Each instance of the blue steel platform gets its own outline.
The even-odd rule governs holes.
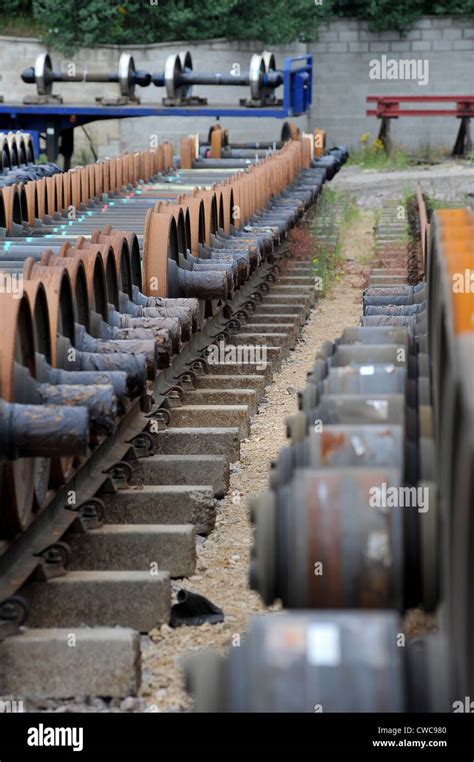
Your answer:
[[[279,105],[263,107],[250,107],[227,104],[164,106],[160,104],[100,105],[52,103],[44,104],[0,103],[0,127],[1,131],[16,130],[31,132],[35,146],[35,155],[39,155],[39,136],[43,134],[46,138],[48,160],[56,160],[59,151],[68,159],[72,155],[73,143],[73,128],[100,120],[137,117],[261,117],[282,119],[287,117],[298,116],[307,112],[311,106],[312,92],[312,55],[285,58],[282,71],[284,76],[283,89],[283,98]],[[60,136],[62,141],[61,150],[59,146]]]

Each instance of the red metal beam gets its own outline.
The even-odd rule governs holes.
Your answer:
[[[366,111],[366,116],[376,116],[382,118],[397,118],[403,116],[423,117],[424,116],[454,116],[458,118],[466,117],[470,117],[474,118],[474,106],[470,109],[455,110],[441,109],[428,109],[424,110],[420,109],[380,109],[370,109]]]
[[[401,116],[454,116],[458,118],[468,117],[469,118],[474,117],[474,96],[367,96],[367,102],[377,102],[377,109],[367,109],[367,116],[375,116],[379,118],[397,118]],[[408,103],[425,103],[450,102],[454,104],[454,108],[450,109],[400,109],[400,103]]]
[[[367,102],[385,102],[389,103],[394,102],[469,102],[474,102],[474,95],[465,96],[467,95],[445,95],[441,96],[367,96]]]
[[[367,96],[367,103],[377,103],[376,109],[367,109],[366,116],[374,116],[381,120],[381,124],[378,137],[383,144],[386,151],[390,150],[391,143],[390,132],[391,120],[401,117],[453,116],[461,120],[452,155],[459,156],[466,156],[472,149],[472,143],[470,135],[470,119],[474,117],[474,95],[466,96],[451,95],[435,96]],[[455,108],[449,109],[410,109],[400,108],[400,103],[453,103]]]

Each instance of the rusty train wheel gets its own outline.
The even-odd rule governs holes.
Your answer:
[[[47,363],[51,364],[52,354],[52,346],[50,328],[50,319],[46,292],[42,283],[38,281],[25,281],[24,290],[30,301],[36,352],[44,356]],[[38,509],[42,508],[46,503],[48,498],[48,489],[50,481],[51,465],[51,458],[37,457],[34,461],[35,504]]]
[[[22,388],[18,374],[25,369],[33,376],[35,375],[35,355],[34,336],[29,298],[25,295],[15,301],[7,294],[0,294],[0,310],[3,317],[0,335],[0,357],[1,361],[0,394],[1,398],[9,402],[26,402],[22,397]],[[12,537],[16,534],[25,530],[32,520],[34,512],[34,478],[35,464],[33,458],[23,458],[2,464],[0,524],[0,536],[4,538]]]
[[[70,346],[74,347],[75,342],[74,319],[74,302],[70,276],[66,269],[56,267],[35,264],[31,271],[32,280],[41,281],[45,290],[48,306],[51,341],[51,363],[53,367],[58,367],[58,359],[60,347],[60,337],[68,338]],[[59,458],[54,457],[51,461],[50,483],[53,488],[57,487],[69,480],[74,472],[74,458],[69,456]]]

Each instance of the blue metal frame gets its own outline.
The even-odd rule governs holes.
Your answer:
[[[285,58],[283,70],[283,101],[281,106],[257,108],[217,104],[172,107],[160,105],[133,105],[119,106],[47,104],[16,104],[0,103],[0,129],[5,131],[10,130],[21,130],[30,132],[34,141],[35,155],[39,156],[39,134],[45,134],[49,125],[57,133],[95,121],[136,117],[257,117],[276,118],[281,119],[306,113],[311,105],[312,81],[312,54]]]
[[[6,119],[17,125],[24,126],[26,122],[32,125],[32,129],[37,129],[39,125],[44,125],[49,117],[58,118],[61,123],[61,130],[85,124],[89,122],[108,119],[153,116],[175,116],[192,117],[205,116],[254,117],[269,117],[282,118],[293,114],[292,110],[284,107],[268,107],[256,108],[218,104],[214,104],[206,106],[179,106],[175,107],[156,105],[98,106],[92,106],[76,104],[65,105],[61,104],[30,105],[18,104],[6,104],[0,103],[0,122],[5,123],[2,115],[6,115]]]
[[[8,104],[0,103],[0,114],[6,114],[12,122],[19,121],[23,117],[30,122],[34,116],[40,119],[47,115],[67,117],[74,115],[81,120],[78,124],[83,124],[98,119],[120,118],[142,116],[235,116],[284,118],[288,116],[295,116],[302,112],[296,112],[297,100],[295,90],[297,86],[297,76],[307,73],[309,84],[309,98],[306,111],[311,103],[312,63],[312,54],[285,58],[283,69],[284,79],[283,107],[249,108],[229,105],[213,104],[202,106],[167,107],[160,105],[99,106],[54,104],[42,105]],[[67,123],[63,128],[73,126]]]
[[[284,91],[283,106],[284,116],[296,116],[307,112],[311,105],[312,100],[313,58],[311,54],[294,57],[285,58],[283,70],[284,78]],[[303,98],[300,89],[304,87],[305,94]],[[295,68],[294,64],[300,62],[305,62]]]

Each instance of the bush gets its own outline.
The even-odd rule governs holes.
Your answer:
[[[260,40],[266,45],[297,41],[308,41],[316,38],[319,24],[336,17],[354,17],[368,20],[370,29],[377,31],[396,29],[403,33],[423,14],[441,14],[468,15],[474,12],[474,0],[445,0],[439,3],[432,0],[349,0],[324,0],[320,6],[317,0],[235,0],[191,0],[118,0],[117,4],[100,0],[0,0],[0,13],[3,17],[22,16],[44,29],[44,43],[70,55],[79,47],[99,45],[105,42],[119,44],[143,44],[162,41],[195,40],[217,37]]]

